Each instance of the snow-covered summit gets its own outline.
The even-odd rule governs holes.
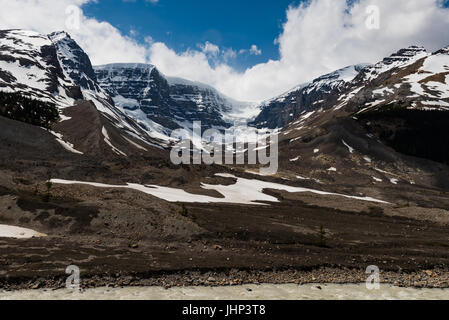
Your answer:
[[[420,59],[427,57],[429,54],[424,47],[420,46],[410,46],[410,47],[402,49],[379,62],[372,66],[367,67],[361,71],[361,76],[363,81],[370,81],[376,78],[381,74],[389,71],[395,68],[402,67],[412,64]]]

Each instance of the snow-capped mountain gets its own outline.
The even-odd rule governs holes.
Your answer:
[[[91,64],[91,62],[88,56],[76,42],[65,32],[55,32],[48,36],[56,48],[58,60],[62,68],[65,78],[73,80],[81,88],[95,92],[99,92],[101,91],[96,81],[96,76]]]
[[[449,134],[447,122],[449,118],[449,47],[444,48],[433,53],[428,53],[422,47],[413,46],[397,52],[374,65],[362,68],[353,80],[341,82],[329,90],[320,90],[321,94],[308,102],[309,109],[304,110],[285,125],[282,131],[282,137],[288,141],[287,148],[280,152],[290,152],[291,148],[309,148],[308,152],[313,155],[326,150],[328,159],[341,157],[345,147],[352,156],[358,151],[360,155],[359,163],[372,164],[375,159],[401,166],[393,150],[400,154],[427,159],[447,164],[449,160]],[[278,114],[283,115],[290,113],[297,103],[279,104]],[[306,86],[292,96],[304,99],[307,91]],[[274,109],[273,105],[265,112],[272,117]]]
[[[353,80],[362,70],[368,66],[367,64],[358,64],[360,65],[349,66],[318,78],[309,83],[298,86],[278,97],[264,102],[259,106],[261,112],[252,124],[258,127],[277,128],[281,128],[305,112],[317,109],[323,107],[326,101],[329,97],[338,95],[347,83]]]
[[[80,91],[74,86],[74,82],[65,77],[58,59],[58,54],[55,46],[48,36],[29,31],[17,30],[4,30],[0,32],[0,90],[8,92],[20,92],[31,96],[37,99],[55,103],[60,107],[73,105],[75,99],[80,98]]]
[[[257,127],[282,128],[308,112],[332,108],[338,109],[347,108],[351,112],[359,113],[393,104],[399,104],[407,108],[449,110],[449,84],[448,77],[449,55],[446,48],[433,53],[428,53],[425,48],[417,46],[411,46],[397,52],[373,65],[361,65],[351,66],[318,78],[308,84],[302,85],[278,97],[260,104],[261,112],[254,122]]]
[[[107,65],[94,67],[99,84],[111,96],[115,103],[121,110],[134,119],[142,126],[156,128],[161,135],[169,135],[172,129],[191,127],[194,121],[201,121],[204,128],[217,128],[222,129],[230,126],[230,116],[234,109],[244,105],[226,97],[210,86],[200,83],[178,78],[166,77],[153,65],[145,64],[111,64]]]
[[[361,64],[347,67],[320,77],[310,83],[298,86],[284,94],[263,103],[257,108],[253,105],[234,101],[207,85],[182,79],[166,77],[154,66],[147,64],[116,64],[92,67],[89,57],[67,33],[61,32],[45,35],[23,30],[0,30],[0,91],[23,93],[36,99],[54,103],[65,117],[64,110],[86,100],[92,102],[98,112],[116,129],[148,142],[166,146],[170,143],[169,135],[173,129],[190,127],[194,121],[201,121],[204,128],[228,128],[237,120],[256,118],[252,124],[260,128],[284,128],[285,133],[302,128],[315,128],[317,119],[324,123],[335,117],[362,118],[364,114],[395,108],[406,110],[428,110],[449,111],[449,47],[444,48],[434,53],[428,53],[424,48],[415,46],[400,50],[374,65]],[[386,121],[377,127],[377,133],[385,135]]]
[[[372,66],[368,66],[362,70],[355,80],[354,82],[363,82],[371,81],[377,78],[378,76],[395,68],[399,68],[404,67],[413,63],[422,58],[423,58],[429,55],[424,47],[416,46],[410,46],[410,47],[402,49]]]
[[[160,137],[153,134],[151,130],[144,130],[115,106],[113,101],[107,93],[98,85],[95,73],[92,67],[89,57],[67,33],[61,32],[44,35],[32,31],[14,30],[0,31],[0,91],[21,93],[36,99],[53,103],[57,106],[62,116],[65,108],[74,106],[77,101],[87,100],[92,102],[98,111],[116,127],[145,140],[151,141]]]
[[[210,128],[224,129],[230,127],[236,119],[254,116],[254,109],[251,104],[237,102],[223,95],[211,86],[178,78],[169,78],[160,73],[155,66],[144,64],[112,64],[93,68],[88,56],[78,44],[65,32],[56,32],[49,35],[44,35],[29,31],[17,30],[5,30],[0,33],[0,91],[24,93],[38,100],[54,103],[63,115],[63,109],[73,106],[77,101],[86,100],[91,101],[99,111],[119,128],[124,129],[145,140],[157,139],[164,146],[171,141],[169,137],[173,129],[191,127],[194,121],[202,121],[203,129]]]
[[[447,48],[433,53],[428,53],[421,47],[411,47],[400,51],[382,62],[378,63],[376,68],[362,70],[361,74],[352,82],[348,93],[340,97],[339,109],[345,107],[351,110],[361,113],[391,105],[401,106],[408,109],[435,110],[449,110],[449,54]],[[393,62],[387,65],[384,61]]]

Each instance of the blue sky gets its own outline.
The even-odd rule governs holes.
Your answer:
[[[297,4],[300,0],[228,0],[224,1],[210,0],[159,0],[156,4],[143,0],[128,1],[118,0],[110,0],[87,4],[83,8],[85,15],[93,17],[101,21],[107,21],[116,27],[124,34],[131,34],[142,43],[145,37],[150,36],[155,41],[163,42],[177,51],[183,51],[189,48],[198,49],[198,44],[203,44],[208,41],[219,46],[222,50],[231,48],[237,52],[243,49],[249,50],[252,45],[256,45],[261,51],[260,55],[251,54],[247,51],[228,61],[229,65],[237,69],[242,70],[250,66],[272,59],[279,59],[279,53],[278,46],[274,44],[274,40],[278,37],[282,30],[282,25],[286,19],[286,11],[290,4]]]

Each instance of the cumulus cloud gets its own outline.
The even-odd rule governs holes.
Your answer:
[[[255,55],[261,55],[262,53],[262,51],[256,46],[258,45],[252,45],[250,49],[250,54]]]
[[[207,42],[203,45],[199,45],[199,46],[205,54],[208,54],[215,55],[215,56],[219,54],[220,50],[218,46],[212,43],[208,42]]]
[[[280,59],[267,61],[249,68],[243,72],[238,72],[227,64],[228,60],[236,57],[238,53],[232,49],[221,48],[211,43],[206,43],[198,48],[178,53],[163,43],[154,41],[150,36],[145,43],[139,44],[133,39],[120,33],[117,29],[107,22],[101,22],[80,13],[80,27],[67,30],[89,54],[95,64],[115,62],[151,62],[167,75],[182,77],[210,84],[231,97],[242,100],[259,101],[279,94],[301,83],[307,82],[320,75],[351,64],[366,62],[376,62],[396,50],[412,44],[422,45],[432,51],[449,44],[449,11],[441,6],[442,0],[359,0],[355,1],[339,0],[309,0],[297,6],[292,6],[287,9],[285,22],[281,33],[274,41],[279,47]],[[0,28],[25,28],[47,33],[53,31],[67,28],[67,7],[72,6],[81,7],[92,0],[0,0]],[[243,51],[258,55],[263,52],[255,45]],[[379,17],[372,16],[374,11],[367,8],[378,8]],[[222,59],[216,59],[219,53]]]

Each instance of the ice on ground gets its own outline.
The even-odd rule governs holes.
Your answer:
[[[84,153],[75,149],[74,149],[73,145],[58,138],[55,140],[62,145],[67,151],[77,154],[83,155]]]
[[[311,189],[299,187],[294,187],[252,179],[239,178],[233,175],[227,174],[217,174],[217,176],[236,179],[236,183],[231,185],[216,185],[202,184],[202,188],[206,190],[213,190],[222,194],[223,198],[217,198],[208,196],[189,193],[181,189],[151,185],[142,185],[129,183],[126,185],[111,185],[99,183],[52,179],[51,182],[57,184],[73,185],[74,184],[88,185],[101,188],[124,188],[136,190],[159,198],[171,202],[200,203],[229,203],[247,205],[263,205],[260,201],[269,202],[279,202],[278,198],[263,193],[264,190],[269,189],[285,191],[292,193],[304,193],[308,192],[320,195],[337,196],[358,200],[372,202],[388,204],[387,202],[369,197],[361,197],[332,193]]]
[[[112,144],[110,140],[109,135],[105,127],[103,127],[102,130],[102,135],[103,133],[105,143],[106,143],[111,147],[112,151],[119,155],[121,155],[127,157],[127,155],[114,146]]]
[[[55,132],[50,130],[49,132],[56,137],[56,141],[65,149],[70,152],[83,155],[84,153],[79,151],[75,149],[73,144],[64,140],[62,134]]]
[[[62,114],[60,114],[60,121],[58,122],[62,122],[67,121],[73,119],[70,117],[66,116]]]
[[[33,230],[14,226],[4,225],[0,225],[0,238],[6,238],[23,239],[27,239],[35,237],[44,237],[48,235],[46,235],[42,233],[39,233]]]
[[[124,136],[122,136],[124,139],[137,148],[144,151],[148,151],[147,149],[143,147],[129,139]]]
[[[343,143],[348,149],[351,154],[355,152],[354,151],[355,149],[350,146],[343,140],[342,141]]]

